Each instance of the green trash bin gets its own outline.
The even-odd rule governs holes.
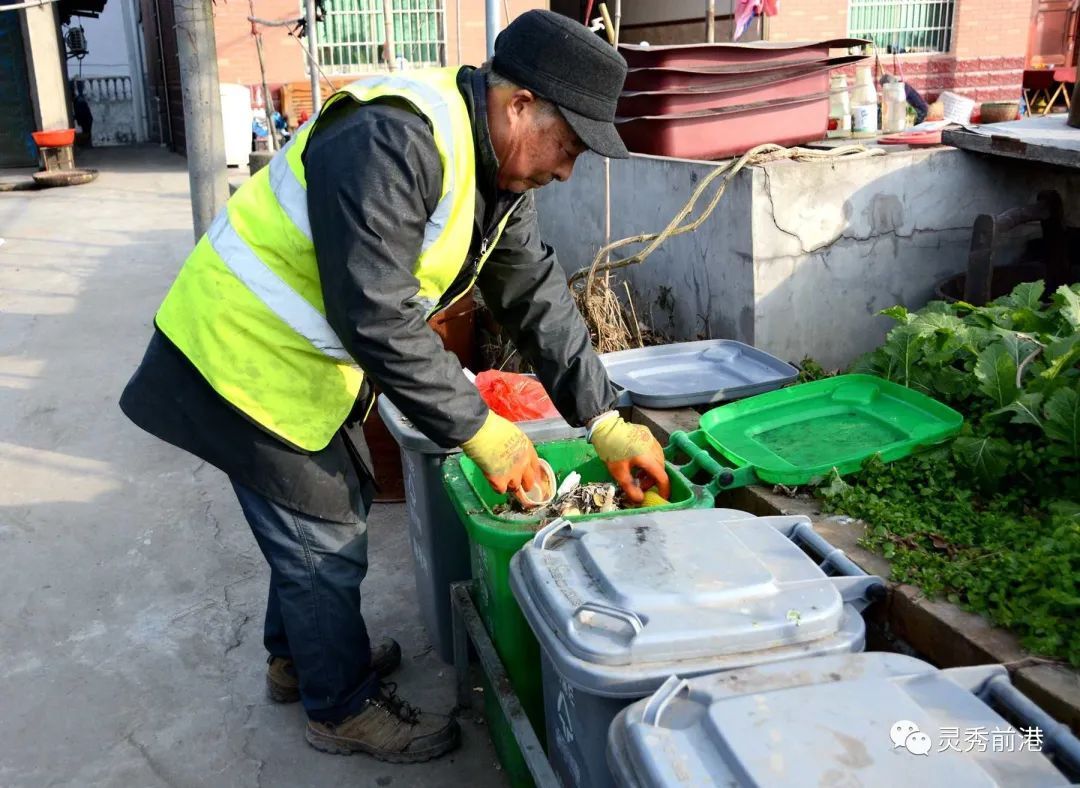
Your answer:
[[[477,609],[507,671],[511,684],[542,744],[545,732],[539,646],[509,587],[509,560],[544,522],[538,517],[512,512],[496,514],[494,510],[509,499],[491,488],[479,467],[463,454],[446,458],[442,476],[450,498],[468,533]],[[691,453],[684,465],[666,464],[672,488],[668,504],[639,510],[651,512],[713,507],[716,494],[715,479],[721,468],[704,448]],[[583,483],[612,480],[590,443],[580,439],[536,443],[537,455],[549,462],[560,480],[573,471],[580,473]],[[489,687],[485,685],[485,712],[496,752],[514,787],[533,784],[509,726]],[[574,522],[633,514],[624,510],[566,518]]]

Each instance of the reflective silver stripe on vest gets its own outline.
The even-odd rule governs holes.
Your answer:
[[[363,80],[365,85],[401,90],[411,90],[422,96],[429,105],[425,109],[431,112],[430,120],[438,130],[444,141],[447,159],[443,174],[445,191],[445,195],[441,198],[426,225],[421,253],[426,252],[442,234],[448,223],[452,207],[456,185],[454,181],[455,169],[454,165],[456,154],[451,111],[443,95],[436,89],[425,83],[395,76],[382,76]]]
[[[277,316],[324,354],[340,361],[348,362],[355,366],[355,362],[346,350],[324,316],[259,259],[240,237],[229,221],[226,210],[221,210],[207,232],[211,245],[235,276]]]
[[[297,178],[286,157],[288,152],[294,141],[290,140],[271,160],[269,166],[269,177],[270,185],[279,204],[295,226],[310,241],[312,237],[307,207],[306,190]]]

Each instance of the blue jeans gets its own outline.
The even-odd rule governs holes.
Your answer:
[[[378,680],[370,665],[370,641],[361,612],[360,584],[367,571],[367,523],[340,523],[311,517],[280,505],[233,480],[233,489],[271,571],[263,644],[272,656],[292,659],[298,676],[301,699],[310,720],[335,723],[357,712],[378,688]]]

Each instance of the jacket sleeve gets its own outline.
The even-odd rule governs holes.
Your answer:
[[[412,302],[420,287],[412,269],[420,253],[427,219],[434,210],[442,188],[442,168],[432,132],[423,118],[400,107],[380,104],[363,105],[341,101],[341,106],[319,119],[304,154],[309,217],[328,322],[363,370],[415,426],[441,446],[451,448],[472,437],[483,423],[488,411],[474,386],[464,377],[459,363],[427,324],[423,307]]]
[[[614,407],[616,396],[603,366],[593,348],[586,326],[571,297],[564,273],[552,248],[540,240],[534,198],[530,193],[508,222],[502,237],[481,271],[479,284],[486,303],[496,319],[509,334],[515,345],[534,366],[540,379],[563,417],[574,426],[581,426],[594,416]]]

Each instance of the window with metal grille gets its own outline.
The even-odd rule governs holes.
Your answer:
[[[871,39],[879,49],[912,53],[947,52],[951,49],[955,7],[955,0],[849,0],[848,31],[850,36]]]
[[[323,18],[318,24],[318,48],[321,70],[327,74],[360,74],[387,69],[385,53],[386,32],[383,0],[323,0]],[[445,12],[443,0],[393,0],[391,16],[393,27],[393,52],[398,67],[414,68],[446,65]]]

